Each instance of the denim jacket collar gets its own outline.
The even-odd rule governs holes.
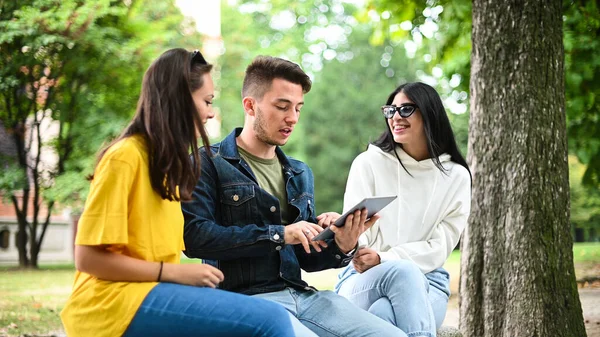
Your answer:
[[[227,137],[222,140],[217,151],[218,154],[225,159],[239,162],[241,159],[237,147],[236,139],[240,134],[243,128],[235,128]],[[285,171],[290,170],[295,174],[299,174],[303,172],[303,169],[295,165],[288,158],[278,145],[275,150],[277,156]]]

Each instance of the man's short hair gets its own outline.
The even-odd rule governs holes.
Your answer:
[[[311,90],[312,83],[307,74],[295,63],[280,58],[268,56],[257,56],[246,69],[242,90],[242,98],[250,96],[260,100],[271,87],[273,80],[277,78],[285,80],[295,84],[302,85],[303,93],[307,93]]]

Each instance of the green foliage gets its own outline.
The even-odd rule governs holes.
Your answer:
[[[51,109],[53,122],[59,124],[60,132],[56,137],[45,144],[50,149],[54,149],[60,157],[56,167],[50,168],[49,177],[56,178],[60,185],[56,191],[45,191],[46,200],[59,200],[63,205],[73,202],[79,204],[85,198],[88,185],[84,177],[92,172],[95,160],[94,155],[102,144],[119,133],[134,112],[143,73],[153,59],[166,49],[177,46],[199,48],[200,35],[189,28],[194,24],[185,20],[172,1],[136,1],[127,7],[123,2],[107,1],[92,2],[35,0],[20,3],[20,7],[3,8],[0,27],[7,29],[0,36],[3,55],[7,56],[2,64],[0,87],[17,93],[42,81],[51,81],[56,85],[49,87],[47,101],[35,106],[31,94],[15,99],[6,92],[0,105],[0,116],[10,129],[20,122],[24,124],[35,110],[42,107]],[[33,69],[28,78],[22,71],[24,65]],[[49,75],[44,76],[41,66]],[[23,108],[17,109],[14,104],[18,104]],[[51,186],[54,182],[41,184]],[[7,185],[5,191],[11,190]]]
[[[580,163],[574,155],[569,157],[570,192],[571,210],[570,219],[573,227],[581,229],[587,232],[584,238],[588,241],[598,241],[600,238],[600,191],[595,188],[591,188],[582,184],[582,178],[586,170],[586,166]]]
[[[600,98],[600,56],[600,10],[596,1],[564,1],[564,35],[566,74],[566,106],[568,127],[569,147],[570,152],[576,155],[582,163],[587,164],[587,169],[582,178],[585,185],[596,188],[600,187]]]
[[[315,85],[304,110],[301,123],[305,132],[302,139],[302,147],[306,162],[312,169],[315,176],[315,198],[320,211],[331,211],[342,212],[343,197],[348,173],[352,162],[357,155],[365,150],[368,144],[378,138],[387,128],[387,124],[379,109],[399,82],[414,80],[408,76],[415,73],[415,66],[404,56],[402,48],[393,49],[388,46],[388,50],[394,53],[390,68],[395,69],[403,69],[403,73],[386,76],[386,69],[380,65],[381,56],[387,47],[369,47],[368,40],[371,30],[364,26],[355,28],[350,39],[352,46],[350,50],[354,56],[351,60],[345,61],[333,60],[325,63],[322,71],[315,76]]]
[[[248,0],[235,2],[223,0],[221,9],[222,21],[222,35],[224,42],[225,52],[219,60],[221,72],[217,75],[218,83],[222,90],[215,102],[222,115],[222,134],[228,134],[233,127],[243,125],[244,115],[241,106],[241,90],[244,71],[253,58],[259,55],[267,55],[281,57],[300,64],[309,75],[314,75],[322,69],[324,60],[331,57],[344,57],[340,54],[348,48],[347,36],[352,32],[354,21],[351,15],[353,7],[338,0],[332,0],[316,2],[300,1],[301,2]],[[323,34],[325,30],[333,31],[335,38]],[[292,141],[287,149],[296,147]],[[307,100],[313,95],[309,94]]]
[[[87,2],[72,0],[26,0],[17,2],[0,1],[0,119],[17,144],[18,157],[9,159],[17,165],[0,173],[0,188],[7,196],[31,186],[31,198],[42,195],[50,208],[56,201],[61,206],[69,205],[80,211],[90,186],[84,178],[93,172],[95,154],[101,146],[120,132],[135,111],[142,77],[150,62],[166,49],[174,47],[198,48],[202,37],[193,28],[193,22],[186,20],[171,0],[167,1],[151,0],[126,2],[110,0]],[[29,229],[40,221],[34,221],[28,226],[20,225]]]
[[[565,86],[567,129],[569,144],[569,154],[576,155],[581,164],[570,158],[571,210],[572,227],[587,230],[587,239],[593,239],[598,236],[600,219],[600,206],[597,195],[600,184],[600,99],[600,51],[600,12],[597,1],[570,0],[563,2],[565,61]],[[432,58],[425,69],[429,72],[435,67],[443,69],[443,75],[439,78],[437,87],[442,96],[459,97],[457,101],[468,105],[468,96],[470,75],[471,33],[472,20],[471,15],[471,1],[465,0],[456,1],[438,0],[424,2],[409,0],[398,1],[390,0],[370,0],[365,10],[357,16],[360,20],[370,16],[373,25],[392,43],[401,44],[411,41],[418,45],[414,58]],[[449,114],[461,150],[466,154],[466,144],[468,136],[468,113],[459,115]],[[398,26],[404,22],[404,27],[410,27],[410,34],[398,34]],[[423,29],[428,25],[429,30],[434,30],[434,35],[426,36]],[[452,83],[451,78],[458,75],[461,83]],[[379,20],[372,20],[373,16]]]
[[[371,25],[352,19],[356,8],[336,0],[314,2],[303,2],[273,1],[267,4],[261,1],[241,1],[235,7],[223,2],[222,9],[222,21],[227,22],[222,31],[226,51],[220,60],[221,70],[219,84],[222,90],[216,102],[223,118],[222,133],[228,134],[233,126],[243,126],[240,92],[245,68],[256,55],[264,54],[283,57],[301,64],[313,80],[313,88],[305,97],[306,103],[292,137],[284,149],[287,154],[304,161],[311,167],[315,176],[315,195],[318,212],[331,211],[341,212],[346,180],[350,165],[356,155],[365,150],[368,143],[378,137],[386,127],[379,108],[399,83],[416,79],[415,73],[422,65],[420,61],[408,59],[403,46],[386,44],[373,48],[368,42],[374,31]],[[274,18],[285,14],[297,21],[287,27],[279,27]],[[339,33],[335,39],[322,34],[326,28]]]
[[[369,0],[364,12],[358,15],[358,19],[370,17],[376,29],[376,40],[381,43],[388,40],[396,43],[415,42],[419,47],[415,54],[414,58],[431,57],[426,70],[430,71],[435,67],[441,68],[444,75],[439,79],[438,88],[441,94],[455,96],[455,92],[468,92],[470,77],[471,30],[472,23],[471,12],[471,1],[465,0],[456,1],[440,0],[427,1],[401,0]],[[563,2],[564,22],[565,67],[567,129],[569,140],[569,152],[576,155],[588,167],[582,178],[585,185],[595,188],[600,187],[600,99],[600,58],[600,12],[597,1],[570,0]],[[400,23],[410,21],[410,34],[398,34]],[[457,86],[448,86],[450,78],[457,75],[461,80]],[[458,101],[468,104],[468,98],[465,96]],[[378,36],[385,36],[384,41]],[[433,30],[433,34],[426,33]]]

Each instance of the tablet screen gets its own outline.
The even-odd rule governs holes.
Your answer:
[[[366,198],[361,201],[351,208],[340,217],[333,225],[338,227],[342,227],[345,223],[347,216],[353,213],[357,210],[360,210],[366,208],[368,211],[367,219],[371,217],[380,211],[390,203],[398,197],[396,196],[388,196],[384,197],[372,197]],[[319,234],[312,239],[312,241],[331,239],[335,234],[328,228]]]

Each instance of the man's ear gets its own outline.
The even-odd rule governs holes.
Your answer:
[[[246,114],[251,115],[249,116],[255,117],[255,107],[256,101],[251,97],[244,97],[242,101],[244,110]]]

